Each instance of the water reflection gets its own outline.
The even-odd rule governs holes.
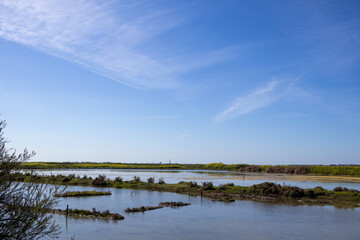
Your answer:
[[[324,207],[312,206],[296,206],[262,203],[247,201],[236,201],[231,203],[213,202],[207,198],[193,197],[172,193],[120,189],[102,188],[102,190],[111,191],[112,195],[108,196],[73,198],[64,198],[58,206],[65,209],[67,203],[73,208],[91,209],[93,206],[100,210],[108,209],[113,212],[118,212],[125,216],[125,220],[116,222],[90,219],[80,219],[68,218],[68,226],[66,230],[66,217],[58,215],[55,216],[63,231],[60,239],[68,239],[75,234],[75,239],[128,239],[132,240],[151,239],[167,240],[172,239],[204,239],[208,240],[223,239],[358,239],[360,232],[360,209],[341,209],[329,206]],[[192,205],[176,209],[164,208],[143,213],[127,214],[123,210],[128,207],[138,207],[142,205],[151,206],[156,205],[163,201],[176,201],[191,202]],[[83,188],[70,186],[69,191],[100,189],[89,187]]]

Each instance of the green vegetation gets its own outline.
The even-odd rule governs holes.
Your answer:
[[[111,195],[111,192],[97,191],[73,191],[71,192],[67,191],[67,192],[59,194],[56,194],[53,196],[58,197],[81,197],[94,196]]]
[[[177,208],[185,206],[191,205],[190,203],[186,203],[179,201],[180,202],[176,202],[170,201],[172,202],[163,202],[159,203],[159,207],[160,206],[166,207]]]
[[[342,207],[360,207],[360,192],[355,190],[351,190],[344,188],[335,188],[334,191],[329,191],[319,187],[312,189],[302,189],[297,187],[283,186],[272,183],[266,183],[254,185],[249,187],[237,186],[230,184],[215,186],[210,182],[204,182],[202,187],[193,182],[180,182],[176,184],[158,183],[150,183],[141,181],[137,178],[130,181],[117,181],[108,179],[104,176],[100,176],[94,179],[86,177],[80,178],[73,175],[65,176],[61,175],[53,176],[45,176],[33,175],[29,173],[23,174],[17,173],[12,175],[11,181],[41,183],[63,185],[95,186],[119,188],[158,191],[172,192],[197,196],[200,195],[216,201],[251,200],[258,201],[267,201],[281,203],[327,205],[332,205]]]
[[[227,165],[222,163],[200,164],[136,164],[114,163],[79,163],[65,162],[61,163],[49,162],[27,162],[22,164],[22,168],[27,169],[171,169],[177,169],[182,170],[187,169],[210,170],[242,171],[247,172],[285,173],[292,174],[310,174],[333,175],[341,175],[360,176],[360,166],[334,166],[312,165],[308,166],[292,165],[281,165],[277,166],[265,165],[261,165],[233,164]]]
[[[171,201],[172,202],[162,202],[157,206],[143,206],[136,208],[128,208],[124,211],[127,213],[143,212],[148,211],[164,208],[163,207],[179,208],[180,207],[191,205],[190,203],[179,202],[175,202]]]
[[[345,175],[360,176],[360,167],[356,166],[308,166],[310,173],[326,175]]]
[[[12,182],[12,174],[22,172],[21,165],[33,157],[36,153],[25,150],[21,152],[16,151],[8,146],[9,141],[4,137],[4,130],[7,124],[0,119],[0,239],[15,240],[26,240],[49,239],[57,238],[60,233],[60,228],[55,222],[52,216],[48,214],[47,210],[57,205],[57,200],[53,195],[55,191],[57,193],[58,187],[48,187],[47,185],[35,184],[22,184],[18,182]]]
[[[87,218],[93,218],[107,220],[122,220],[125,218],[121,215],[116,213],[111,213],[107,210],[102,212],[98,211],[97,212],[95,208],[94,207],[92,211],[80,209],[67,209],[63,210],[59,209],[50,209],[49,212],[55,214],[60,214],[72,217]]]
[[[163,208],[163,206],[140,206],[142,207],[134,208],[128,208],[124,211],[127,213],[129,213],[142,212],[149,211],[157,209]]]

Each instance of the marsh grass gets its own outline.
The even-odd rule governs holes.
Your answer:
[[[71,192],[67,191],[67,192],[60,194],[56,194],[53,196],[58,197],[79,197],[96,196],[111,195],[111,192],[97,191],[73,191]]]
[[[360,207],[360,192],[356,190],[336,191],[332,191],[326,190],[321,187],[317,187],[312,189],[306,189],[266,182],[261,184],[257,184],[249,187],[241,186],[236,186],[229,184],[218,187],[206,182],[204,187],[196,185],[191,182],[180,182],[176,184],[158,183],[151,183],[134,180],[121,182],[109,180],[108,178],[103,177],[104,181],[101,187],[108,187],[156,191],[172,192],[196,196],[201,195],[215,200],[220,199],[225,199],[232,200],[236,199],[241,200],[268,201],[284,203],[320,205],[333,205],[347,207]],[[69,181],[69,177],[61,175],[53,176],[43,176],[17,173],[12,175],[11,180],[13,181],[26,182],[43,183],[59,185],[68,185],[91,186],[99,187],[99,185],[94,185],[94,181],[90,178],[73,178]]]

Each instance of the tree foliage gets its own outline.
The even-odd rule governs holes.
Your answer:
[[[59,228],[48,212],[50,208],[54,207],[57,203],[53,195],[59,189],[50,187],[44,184],[24,183],[14,182],[10,181],[11,174],[21,171],[20,167],[21,163],[28,160],[36,154],[33,152],[29,152],[25,149],[22,153],[17,154],[15,150],[7,147],[7,142],[3,135],[3,131],[6,125],[5,121],[0,121],[0,239],[21,239],[21,240],[45,238],[53,238],[58,236],[59,232]]]

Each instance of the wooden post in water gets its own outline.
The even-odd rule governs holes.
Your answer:
[[[66,210],[66,216],[68,216],[69,209],[69,205],[67,205]]]
[[[201,200],[203,196],[203,187],[201,187]]]

